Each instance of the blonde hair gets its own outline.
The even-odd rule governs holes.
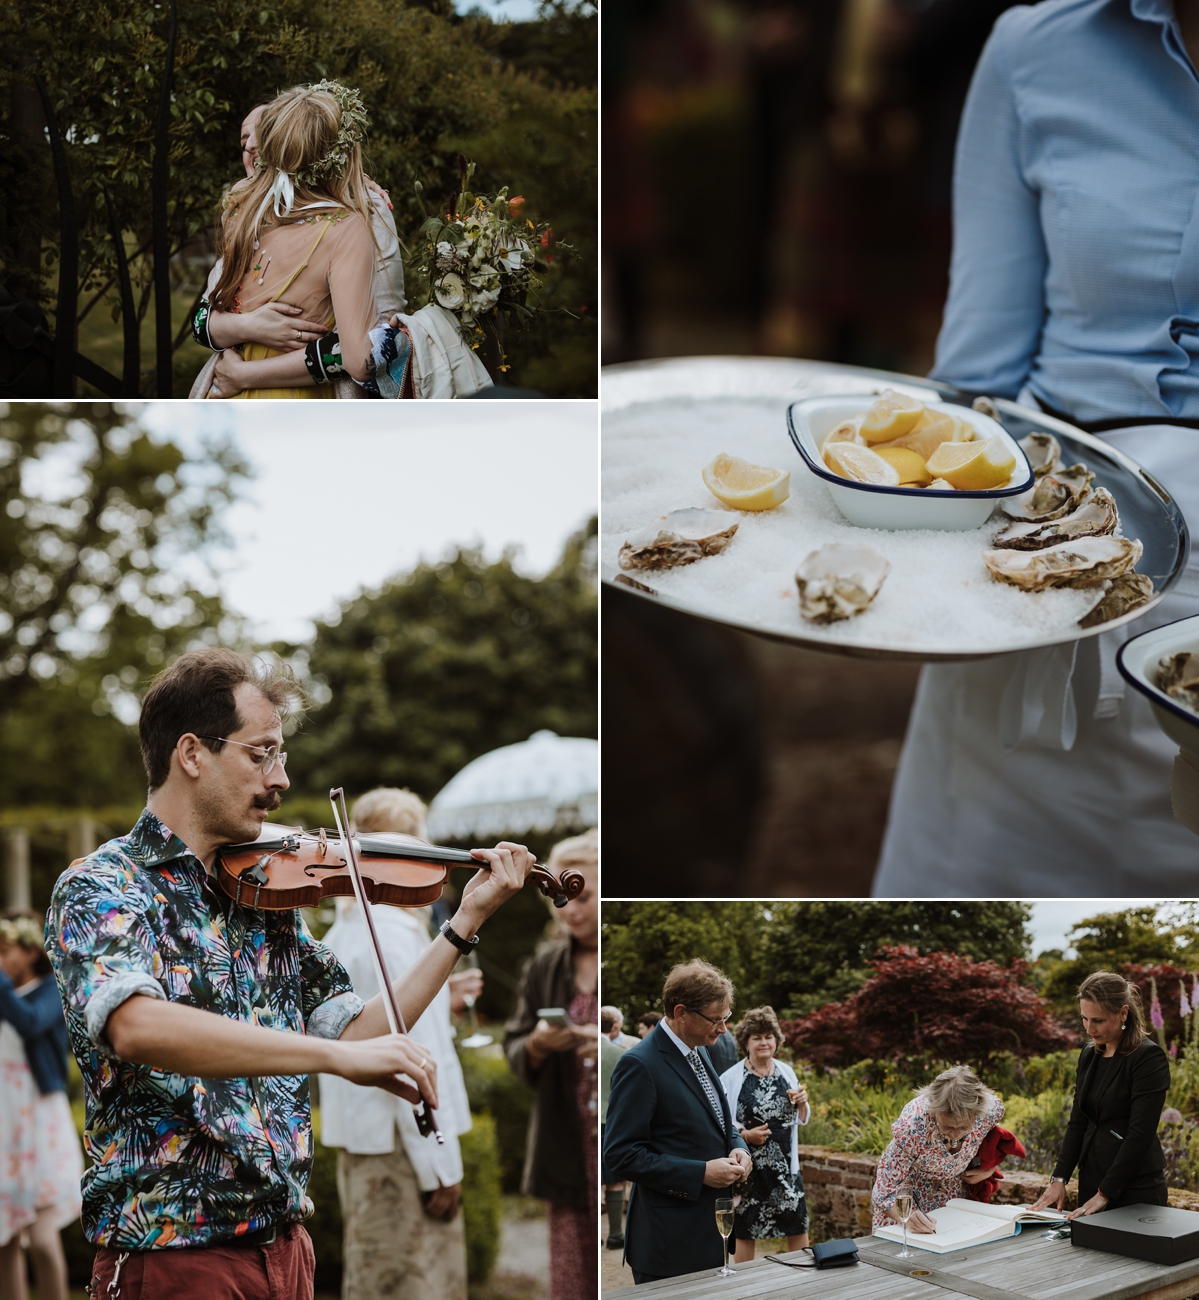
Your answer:
[[[1089,1000],[1109,1013],[1119,1013],[1125,1005],[1128,1010],[1117,1051],[1120,1055],[1128,1055],[1141,1046],[1147,1036],[1141,995],[1138,986],[1117,973],[1099,971],[1087,976],[1078,989],[1077,1001]]]
[[[280,218],[269,205],[262,218],[263,224],[294,224],[311,215],[298,210],[310,203],[330,200],[361,218],[371,232],[371,210],[363,169],[360,143],[352,146],[345,166],[333,172],[314,189],[301,176],[337,146],[342,110],[333,93],[309,87],[295,87],[281,93],[264,107],[258,124],[258,164],[253,176],[235,184],[226,197],[219,236],[223,260],[222,275],[212,294],[212,306],[219,310],[229,310],[252,264],[258,235],[256,216],[280,171],[289,174],[295,187],[292,212]]]
[[[599,852],[598,829],[593,827],[583,834],[561,841],[552,847],[547,865],[553,868],[574,867],[578,868],[597,867]]]
[[[927,1098],[929,1114],[946,1114],[961,1123],[973,1123],[988,1107],[995,1097],[969,1066],[957,1065],[939,1074],[934,1081],[917,1091],[915,1096]]]
[[[351,812],[351,828],[361,832],[395,832],[427,838],[425,821],[426,805],[419,797],[406,788],[379,787],[356,799]]]

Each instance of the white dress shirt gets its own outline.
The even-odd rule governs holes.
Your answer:
[[[469,1130],[472,1122],[467,1094],[455,1048],[448,984],[443,986],[419,1020],[408,1028],[413,1039],[427,1049],[436,1064],[439,1100],[438,1123],[445,1140],[440,1147],[433,1136],[419,1135],[411,1103],[381,1089],[354,1085],[338,1076],[320,1075],[321,1140],[325,1145],[341,1147],[354,1154],[384,1154],[394,1151],[397,1129],[423,1192],[462,1182],[463,1170],[458,1135]],[[389,975],[393,981],[414,965],[431,943],[422,912],[381,905],[372,910]],[[368,935],[356,902],[328,931],[323,941],[344,965],[357,993],[366,1001],[379,992]]]

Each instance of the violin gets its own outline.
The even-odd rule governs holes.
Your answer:
[[[354,895],[348,855],[340,830],[311,830],[271,825],[260,840],[219,848],[215,863],[217,879],[224,892],[243,906],[266,911],[318,906],[325,898]],[[373,903],[414,908],[428,905],[439,899],[453,866],[488,867],[468,851],[429,844],[411,836],[386,832],[354,834],[350,839],[360,865],[367,899]],[[560,908],[586,888],[581,872],[569,868],[557,873],[537,864],[528,877]]]
[[[324,898],[353,895],[359,903],[368,932],[384,1009],[392,1034],[408,1034],[374,924],[371,907],[375,903],[405,907],[422,907],[439,899],[453,865],[468,865],[485,869],[489,866],[466,851],[428,844],[415,837],[392,833],[351,834],[342,788],[329,791],[337,830],[270,827],[272,833],[251,843],[219,848],[214,865],[219,886],[238,903],[254,909],[287,910],[318,905]],[[586,883],[582,873],[569,868],[558,873],[536,864],[528,876],[560,908],[583,891]],[[438,1144],[445,1143],[432,1109],[423,1100],[413,1108],[420,1135],[433,1134]]]

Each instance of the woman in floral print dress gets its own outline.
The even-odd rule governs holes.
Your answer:
[[[874,1227],[881,1227],[898,1220],[894,1200],[899,1193],[908,1192],[914,1200],[908,1227],[912,1232],[933,1232],[936,1226],[927,1214],[964,1195],[964,1185],[986,1180],[995,1170],[970,1167],[986,1134],[1004,1116],[1004,1106],[968,1066],[956,1066],[941,1074],[909,1102],[892,1126],[893,1137],[879,1161],[872,1197]]]

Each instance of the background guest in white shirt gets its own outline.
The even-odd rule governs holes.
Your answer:
[[[458,1136],[472,1127],[469,1103],[454,1043],[450,1007],[462,1008],[464,995],[481,991],[482,973],[472,971],[452,976],[417,1023],[408,1027],[414,1039],[428,1048],[437,1066],[439,1100],[438,1121],[445,1144],[419,1134],[411,1105],[381,1089],[359,1087],[333,1075],[320,1077],[321,1141],[338,1149],[338,1189],[345,1226],[343,1300],[373,1300],[383,1294],[396,1300],[467,1300],[466,1252],[460,1203],[463,1168]],[[380,907],[372,911],[390,977],[395,979],[413,965],[430,943],[429,910]],[[359,995],[367,999],[378,991],[368,935],[356,901],[338,899],[338,919],[323,940],[345,966]],[[359,831],[395,831],[425,838],[424,803],[408,790],[379,788],[361,797],[352,808],[352,826]]]

